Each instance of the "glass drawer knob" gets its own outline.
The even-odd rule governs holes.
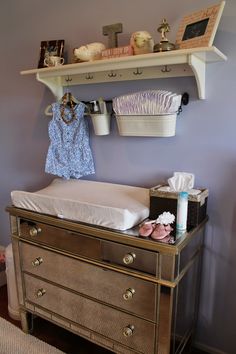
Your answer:
[[[130,253],[126,254],[123,258],[123,263],[127,265],[132,264],[134,261],[136,257],[137,256],[133,253]]]
[[[41,228],[37,227],[33,227],[29,230],[30,236],[35,237],[36,236],[42,231]]]
[[[36,297],[38,297],[38,298],[43,296],[46,292],[46,290],[42,288],[43,289],[38,289],[36,293]]]
[[[40,257],[35,258],[32,262],[32,265],[35,266],[39,266],[43,261],[44,260]]]
[[[133,335],[134,330],[134,326],[132,325],[130,325],[126,327],[123,329],[123,334],[125,337],[129,337]]]
[[[123,299],[127,301],[132,299],[135,292],[135,290],[131,288],[128,289],[127,288],[123,295]]]

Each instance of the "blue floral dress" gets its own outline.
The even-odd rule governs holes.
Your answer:
[[[83,176],[95,173],[94,164],[91,149],[89,143],[89,131],[88,124],[84,117],[84,113],[85,105],[81,102],[75,106],[74,111],[76,119],[72,120],[72,114],[69,107],[65,107],[64,112],[64,119],[70,122],[69,124],[65,123],[62,118],[60,109],[61,105],[57,102],[52,104],[53,117],[49,124],[48,132],[49,132],[50,143],[46,159],[45,172],[62,177],[66,179],[75,178],[77,179]]]

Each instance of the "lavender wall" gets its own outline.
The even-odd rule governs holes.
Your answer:
[[[207,66],[206,100],[198,100],[194,78],[155,80],[76,87],[73,92],[80,100],[89,100],[102,96],[107,100],[117,95],[148,88],[159,88],[181,93],[187,91],[190,95],[190,102],[178,119],[176,138],[131,138],[119,136],[114,121],[111,136],[95,137],[91,129],[91,142],[96,165],[96,174],[92,179],[149,187],[171,176],[174,171],[186,171],[194,173],[196,177],[196,186],[209,187],[210,194],[208,211],[210,220],[207,226],[206,244],[204,256],[202,294],[197,334],[197,342],[229,354],[235,354],[234,325],[236,318],[236,304],[235,300],[236,286],[236,240],[235,236],[236,218],[235,198],[236,194],[234,183],[236,179],[236,145],[235,141],[236,123],[235,115],[236,55],[236,1],[228,0],[220,24],[214,44],[229,57],[227,63],[217,63]],[[102,0],[98,1],[92,0],[81,1],[77,0],[40,0],[9,0],[1,3],[0,24],[1,61],[0,128],[1,140],[0,159],[1,169],[0,180],[1,184],[0,244],[6,245],[10,242],[8,216],[3,209],[10,203],[10,191],[14,189],[35,190],[45,186],[53,177],[44,173],[44,166],[48,145],[47,125],[49,120],[44,115],[44,108],[55,99],[46,87],[36,81],[34,76],[20,76],[19,71],[37,67],[40,40],[65,38],[68,59],[71,60],[73,47],[95,41],[107,42],[107,38],[102,36],[102,25],[119,22],[123,23],[123,34],[119,36],[119,45],[127,44],[131,33],[137,30],[148,30],[158,42],[160,37],[156,30],[164,16],[173,26],[169,38],[174,41],[179,22],[184,14],[206,7],[214,2],[207,0],[145,0]]]

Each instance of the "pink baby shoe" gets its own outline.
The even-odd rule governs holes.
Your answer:
[[[146,237],[150,236],[154,229],[156,224],[154,224],[151,222],[146,222],[142,224],[141,223],[139,230],[139,235],[145,237]]]
[[[156,224],[156,225],[153,232],[151,234],[151,238],[156,239],[158,240],[163,239],[170,234],[170,232],[174,229],[168,224],[169,225],[160,224]]]

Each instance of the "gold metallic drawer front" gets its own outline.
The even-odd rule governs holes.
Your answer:
[[[63,251],[68,252],[84,257],[100,261],[100,262],[112,264],[145,273],[157,275],[158,269],[158,253],[141,249],[136,247],[128,246],[108,241],[102,240],[89,236],[71,232],[60,228],[51,226],[41,223],[31,223],[27,221],[21,220],[20,229],[20,235],[21,237],[32,241],[40,245],[46,245]]]
[[[27,221],[21,220],[20,227],[20,236],[27,239],[39,244],[43,244],[61,250],[70,252],[79,255],[90,258],[96,259],[100,259],[101,249],[100,240],[88,236],[70,232],[64,229],[59,228],[51,226],[41,223],[32,223]]]
[[[156,326],[150,322],[136,317],[102,304],[96,302],[89,299],[43,281],[26,274],[24,275],[26,292],[26,300],[31,302],[61,316],[87,328],[104,336],[145,354],[154,352],[154,346]]]
[[[147,319],[154,321],[156,312],[157,285],[153,283],[122,274],[93,265],[47,250],[20,241],[20,250],[22,262],[22,270],[38,276],[63,286],[94,298],[101,301],[123,309]]]
[[[104,261],[114,264],[120,265],[125,267],[154,275],[157,275],[158,269],[158,253],[140,249],[135,247],[118,244],[111,242],[106,242],[102,241],[102,257]]]

